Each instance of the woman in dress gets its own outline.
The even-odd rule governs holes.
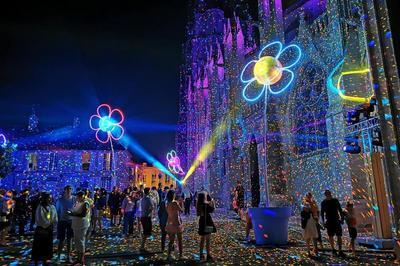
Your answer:
[[[323,249],[323,246],[321,230],[324,228],[320,225],[319,220],[320,212],[318,206],[318,205],[311,192],[308,192],[304,198],[303,201],[303,203],[305,203],[309,204],[311,211],[312,215],[315,220],[317,228],[318,236],[316,240],[318,245],[319,242],[320,248],[321,249]]]
[[[166,205],[167,215],[168,213],[167,224],[165,229],[169,236],[168,256],[168,260],[172,259],[171,258],[171,252],[174,244],[175,238],[177,235],[178,243],[179,255],[179,259],[182,259],[182,251],[183,253],[182,244],[182,239],[183,227],[181,218],[180,213],[184,211],[181,206],[175,199],[175,190],[169,190],[166,197],[167,201]]]
[[[51,196],[49,193],[43,192],[40,197],[40,202],[37,208],[36,207],[35,220],[36,228],[35,228],[33,244],[32,249],[32,258],[37,266],[39,261],[43,261],[43,265],[48,265],[48,261],[52,259],[53,255],[53,227],[57,222],[57,212],[55,207],[51,203]]]
[[[77,263],[84,264],[85,246],[86,238],[86,234],[90,224],[90,205],[85,199],[85,194],[83,191],[79,191],[76,196],[76,201],[72,209],[69,213],[72,217],[72,227],[74,235],[74,239],[75,247],[77,254]]]
[[[203,191],[198,194],[197,203],[196,208],[197,216],[199,216],[199,227],[198,232],[201,237],[200,240],[200,260],[204,260],[203,250],[205,242],[206,246],[207,256],[207,261],[213,261],[210,252],[210,243],[211,233],[216,233],[216,228],[214,224],[212,219],[211,214],[214,210],[215,206],[214,202],[211,198],[207,193],[208,192]]]
[[[318,255],[317,241],[318,235],[317,227],[315,219],[314,220],[311,208],[311,207],[308,203],[304,203],[302,212],[301,213],[301,225],[304,230],[304,238],[306,241],[308,253],[309,257],[311,254],[310,243],[313,242],[315,255]]]

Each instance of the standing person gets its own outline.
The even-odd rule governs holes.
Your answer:
[[[198,233],[200,236],[200,253],[199,251],[200,260],[204,260],[203,250],[205,242],[206,246],[207,256],[207,261],[212,261],[210,250],[210,243],[211,233],[216,233],[216,228],[214,224],[212,219],[211,214],[214,210],[215,206],[214,202],[211,198],[207,193],[208,192],[203,191],[198,193],[197,204],[196,208],[197,216],[199,216],[199,224]]]
[[[185,194],[183,195],[185,195],[184,202],[184,214],[186,215],[190,215],[190,208],[192,199],[192,195],[190,191],[191,190],[187,190]]]
[[[141,221],[141,217],[142,209],[141,202],[143,198],[143,194],[145,193],[141,193],[139,189],[138,191],[136,188],[135,193],[136,210],[135,214],[137,227],[138,234],[141,235],[142,230]]]
[[[156,219],[157,215],[157,208],[159,204],[160,200],[157,190],[155,186],[154,185],[151,189],[150,194],[150,198],[152,199],[153,205],[153,209],[152,216],[154,220]]]
[[[71,245],[73,233],[72,228],[72,221],[70,216],[68,213],[72,208],[74,204],[74,198],[72,195],[72,190],[71,186],[67,185],[64,189],[63,195],[57,200],[56,204],[56,208],[58,216],[57,232],[58,246],[58,261],[60,261],[61,254],[64,244],[65,238],[67,241],[67,262],[71,263],[70,255],[71,249]]]
[[[93,197],[92,217],[91,223],[92,233],[90,234],[94,235],[96,232],[96,228],[98,224],[100,231],[102,230],[102,222],[100,216],[99,203],[100,195],[101,193],[99,188],[96,188]]]
[[[182,254],[183,250],[182,245],[182,239],[183,227],[181,218],[179,214],[183,211],[179,203],[175,199],[175,190],[169,190],[166,197],[167,201],[166,206],[166,210],[168,215],[167,220],[167,224],[165,229],[168,234],[169,238],[168,255],[168,260],[171,260],[171,252],[173,247],[176,236],[178,240],[179,259],[182,259]]]
[[[85,195],[85,201],[87,201],[90,207],[89,210],[90,214],[90,217],[92,217],[92,213],[94,206],[94,201],[91,197],[91,193],[89,189],[87,188],[83,190]],[[86,237],[86,241],[89,242],[92,230],[92,223],[90,223],[87,232]]]
[[[9,217],[10,227],[9,234],[11,235],[15,235],[16,226],[17,220],[16,222],[15,207],[17,197],[17,193],[16,190],[11,190],[11,194],[10,194],[12,202],[12,207],[10,210]]]
[[[304,239],[305,237],[308,253],[308,255],[311,256],[311,252],[310,245],[311,241],[313,242],[315,255],[317,256],[318,254],[317,242],[316,240],[318,237],[317,226],[310,206],[309,203],[305,203],[303,207],[303,209],[301,213],[301,226],[304,230]]]
[[[249,212],[249,209],[251,206],[252,205],[248,203],[247,208],[245,213],[246,221],[246,234],[245,241],[249,243],[250,242],[251,242],[250,236],[250,232],[253,228],[253,227],[251,219]]]
[[[318,233],[317,244],[319,243],[320,244],[320,248],[323,249],[322,235],[321,233],[322,227],[319,222],[320,211],[319,210],[318,205],[311,192],[308,192],[305,197],[303,201],[305,202],[303,203],[308,203],[310,207],[312,215],[316,222],[317,230]]]
[[[132,227],[135,219],[135,205],[134,192],[131,192],[130,195],[126,196],[122,203],[121,210],[122,213],[124,217],[123,230],[124,236],[127,237],[129,236],[129,228]]]
[[[49,193],[43,192],[40,197],[40,202],[36,209],[35,220],[36,227],[35,229],[32,250],[32,258],[37,266],[39,261],[43,261],[43,265],[48,265],[48,260],[51,260],[53,256],[53,226],[57,221],[57,212],[55,207],[51,203],[51,196]]]
[[[333,255],[338,254],[334,247],[334,236],[337,236],[338,247],[340,256],[344,256],[342,249],[342,228],[341,226],[343,222],[344,216],[343,212],[338,199],[332,197],[331,191],[327,190],[324,193],[326,198],[322,201],[321,206],[321,217],[328,234],[329,240]]]
[[[147,238],[151,236],[152,232],[152,219],[151,219],[153,204],[151,199],[149,195],[150,193],[150,188],[145,188],[144,191],[144,196],[141,201],[140,203],[141,207],[141,223],[143,231],[142,234],[142,238],[140,251],[145,253],[145,243]]]
[[[25,227],[26,227],[30,211],[28,198],[29,196],[29,189],[25,189],[21,191],[20,195],[16,200],[15,212],[17,223],[19,230],[19,236],[24,236],[25,234]]]
[[[90,221],[90,208],[89,204],[85,199],[85,194],[83,191],[79,191],[76,195],[76,200],[72,209],[69,214],[72,218],[72,226],[74,237],[75,248],[77,253],[77,263],[84,264],[85,249],[86,241],[86,234],[89,227]]]
[[[244,205],[244,189],[240,181],[238,179],[237,184],[235,190],[235,197],[238,210],[239,215],[242,220]]]
[[[122,224],[123,219],[122,208],[122,203],[126,196],[126,195],[130,195],[130,188],[128,194],[123,193],[123,191],[121,191],[121,188],[118,188],[118,215],[119,217],[118,222],[118,226],[121,226]]]
[[[348,201],[346,205],[345,216],[345,220],[348,227],[349,234],[350,238],[350,249],[353,253],[354,256],[356,256],[355,243],[355,241],[357,237],[357,222],[355,213],[353,203],[349,202]]]
[[[11,211],[14,205],[14,202],[12,198],[12,194],[11,192],[7,192],[3,189],[0,189],[0,246],[5,246],[7,245],[6,240],[6,238],[10,224],[12,218],[11,215]]]
[[[40,194],[38,190],[37,189],[34,195],[33,195],[29,198],[29,202],[31,213],[30,231],[34,231],[35,218],[36,210],[36,209],[40,202]]]
[[[100,231],[102,231],[103,219],[104,218],[106,217],[107,203],[108,194],[106,189],[105,188],[101,188],[101,190],[98,207],[99,209],[99,215],[100,227]]]
[[[163,195],[162,185],[161,181],[159,184],[158,182],[158,187],[157,191],[159,196],[159,202],[161,203],[162,200],[164,200],[165,195]]]
[[[168,217],[168,215],[166,207],[166,197],[162,198],[160,204],[159,203],[158,214],[159,222],[161,233],[161,249],[163,253],[165,249],[166,236],[167,234],[165,227],[166,228]]]
[[[119,197],[118,190],[116,186],[114,186],[112,191],[109,195],[108,199],[108,203],[107,201],[110,211],[110,226],[115,226],[117,223],[117,219],[119,207]]]

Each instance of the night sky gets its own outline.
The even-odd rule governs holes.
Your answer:
[[[175,130],[178,117],[179,97],[179,66],[182,62],[182,45],[184,41],[187,15],[185,0],[139,1],[107,1],[107,5],[100,1],[52,1],[51,5],[35,1],[28,6],[23,2],[19,2],[13,6],[0,6],[0,127],[25,126],[34,104],[42,128],[57,125],[61,126],[72,124],[73,117],[78,116],[86,127],[89,116],[94,113],[98,104],[104,102],[123,109],[129,121],[126,125],[129,134],[137,139],[144,147],[157,156],[164,154],[175,145]]]

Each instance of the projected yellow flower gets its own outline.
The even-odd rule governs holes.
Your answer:
[[[294,73],[290,68],[294,67],[299,61],[301,57],[301,51],[300,47],[294,44],[288,46],[284,48],[281,42],[277,41],[265,46],[260,52],[257,60],[253,60],[246,64],[240,76],[241,81],[246,84],[242,92],[242,95],[245,100],[251,102],[257,101],[264,93],[279,94],[285,91],[290,85],[294,79]],[[251,74],[253,75],[248,79],[244,76]],[[279,49],[272,51],[274,47]],[[252,68],[252,73],[248,70]]]

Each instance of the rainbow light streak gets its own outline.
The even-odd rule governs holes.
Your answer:
[[[334,68],[328,77],[327,81],[327,85],[330,90],[339,95],[343,100],[360,103],[369,103],[374,95],[374,94],[368,97],[346,96],[343,92],[341,88],[341,83],[342,77],[347,75],[362,74],[370,73],[370,69],[366,68],[366,69],[357,70],[341,72],[338,78],[336,86],[334,84],[333,77],[339,68],[343,65],[344,61],[344,59],[343,58]]]
[[[166,158],[168,162],[168,167],[170,171],[176,174],[183,175],[185,174],[180,164],[180,159],[177,155],[176,151],[175,150],[171,150],[171,151],[167,153]]]
[[[97,107],[97,114],[91,116],[89,120],[89,125],[92,130],[96,131],[96,139],[102,143],[106,143],[113,139],[116,141],[120,140],[124,134],[124,129],[121,125],[125,119],[124,115],[120,109],[112,109],[110,105],[106,104],[102,104]]]
[[[6,147],[7,143],[7,140],[4,134],[0,134],[0,146],[2,147]]]
[[[242,91],[242,97],[249,102],[254,102],[260,99],[264,92],[269,93],[273,95],[277,95],[282,93],[290,86],[293,81],[295,76],[293,71],[289,70],[298,63],[301,58],[302,54],[300,47],[298,45],[292,44],[284,48],[282,42],[276,41],[268,44],[261,50],[258,56],[258,60],[253,60],[245,65],[240,75],[240,80],[246,84]],[[285,53],[289,49],[293,49],[297,54],[297,58],[291,64],[284,66],[280,60],[280,56]],[[248,88],[253,82],[257,82],[262,86],[258,94],[254,97],[248,97],[247,92]],[[278,45],[279,51],[274,57],[264,53],[266,49],[272,46]],[[246,69],[254,63],[253,72],[253,77],[249,79],[245,79],[244,76]],[[287,80],[285,85],[276,85],[282,78],[285,73],[291,77]],[[274,91],[273,87],[279,87]]]
[[[228,127],[228,123],[232,114],[232,112],[230,112],[221,122],[217,128],[213,132],[211,137],[208,142],[203,145],[200,150],[196,157],[195,161],[192,164],[181,183],[184,184],[200,165],[203,162],[207,159],[210,154],[214,151],[215,145],[220,138],[225,132]]]
[[[161,163],[156,159],[148,152],[136,141],[132,138],[126,135],[125,136],[121,138],[120,143],[122,145],[127,149],[140,156],[144,159],[146,160],[155,167],[175,180],[177,183],[182,184],[181,180],[180,180],[173,174]]]

